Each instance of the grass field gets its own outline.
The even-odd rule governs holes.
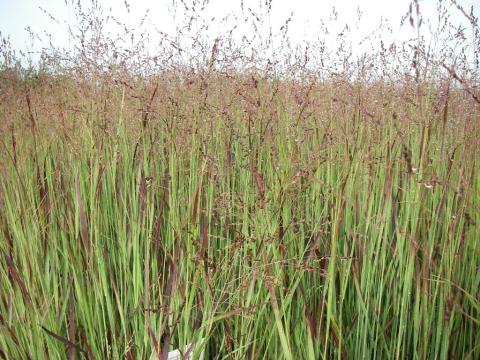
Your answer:
[[[309,77],[293,80],[262,76],[257,73],[219,73],[211,69],[201,76],[167,72],[146,78],[109,73],[93,78],[42,74],[32,79],[4,69],[1,75],[0,136],[0,359],[150,359],[195,342],[195,357],[203,350],[205,359],[480,359],[480,110],[475,83],[449,83],[422,81],[356,81],[340,75],[325,80]]]

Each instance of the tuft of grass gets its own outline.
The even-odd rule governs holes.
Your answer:
[[[392,114],[383,125],[353,118],[349,111],[328,123],[321,110],[297,126],[297,116],[284,109],[265,132],[260,126],[261,117],[252,119],[255,130],[238,115],[232,120],[219,116],[204,122],[200,117],[178,122],[178,117],[151,119],[149,125],[139,133],[127,131],[126,123],[139,120],[124,94],[117,98],[122,120],[116,132],[106,137],[94,124],[77,125],[84,138],[75,143],[69,138],[48,139],[42,132],[39,118],[35,142],[31,142],[32,131],[15,129],[16,150],[3,139],[4,158],[1,185],[1,254],[0,348],[5,356],[16,358],[100,358],[141,357],[164,353],[195,341],[206,357],[263,358],[405,358],[448,358],[454,354],[475,359],[479,351],[478,253],[480,184],[475,136],[479,128],[458,127],[444,132],[442,123],[411,121],[400,129]],[[430,133],[425,141],[425,125]]]
[[[480,358],[480,204],[478,70],[457,58],[427,56],[427,46],[419,35],[413,51],[392,47],[356,63],[343,45],[329,60],[322,51],[313,70],[306,64],[319,48],[294,50],[279,64],[268,59],[275,41],[259,48],[259,58],[246,55],[245,43],[229,46],[225,38],[215,40],[210,51],[207,41],[194,41],[189,58],[173,42],[163,62],[115,52],[108,40],[98,36],[97,42],[82,41],[82,51],[76,55],[60,53],[36,72],[10,63],[2,64],[0,90],[0,357],[10,359],[132,359],[163,358],[173,349],[186,349],[189,343],[195,359],[203,352],[206,359],[421,359]],[[81,11],[80,36],[103,23],[95,12]],[[417,31],[422,21],[416,0],[406,16]],[[441,35],[452,51],[459,48],[447,29]],[[262,17],[251,10],[255,27]],[[199,64],[196,54],[205,56],[205,64]],[[343,60],[339,71],[336,56]]]

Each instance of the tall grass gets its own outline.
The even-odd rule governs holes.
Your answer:
[[[2,72],[0,192],[0,357],[7,359],[137,359],[161,358],[174,348],[184,349],[192,342],[195,357],[203,350],[205,358],[266,359],[447,359],[452,358],[475,359],[480,358],[480,177],[479,165],[480,111],[474,79],[467,80],[450,68],[448,83],[406,77],[394,84],[384,79],[369,81],[335,74],[324,80],[314,76],[289,79],[252,72],[212,70],[205,72],[164,71],[151,77],[109,71],[92,76],[48,74],[23,82],[10,70]]]

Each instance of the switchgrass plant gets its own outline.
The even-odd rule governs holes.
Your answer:
[[[183,67],[169,68],[149,76],[118,67],[84,73],[77,67],[55,72],[40,71],[32,83],[19,69],[5,68],[1,75],[0,132],[0,357],[7,359],[165,359],[168,351],[179,349],[196,358],[203,352],[205,359],[443,359],[480,357],[480,176],[479,165],[480,113],[477,82],[473,74],[448,65],[443,77],[416,78],[409,73],[393,82],[387,78],[352,78],[349,71],[324,78],[307,72],[288,77],[261,70],[215,69],[215,47],[205,68],[195,71]],[[416,68],[421,69],[421,55],[417,52]]]
[[[120,95],[118,125],[112,136],[96,135],[91,121],[77,131],[84,137],[73,146],[63,139],[50,139],[38,133],[15,134],[16,150],[7,145],[8,137],[4,137],[1,186],[1,354],[7,358],[76,358],[144,358],[195,342],[195,349],[205,349],[206,358],[442,358],[476,358],[479,354],[479,226],[478,122],[443,130],[433,119],[405,122],[392,112],[381,125],[357,118],[353,111],[340,116],[334,110],[329,119],[318,113],[301,126],[289,112],[278,108],[278,118],[264,131],[257,127],[260,117],[245,121],[239,113],[236,118],[188,119],[165,118],[140,130],[138,137],[127,134],[125,123],[136,119],[133,113],[124,112],[126,99]],[[411,117],[422,118],[425,109],[411,108]]]

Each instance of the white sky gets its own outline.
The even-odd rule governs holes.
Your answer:
[[[329,20],[334,5],[339,15],[339,24],[349,23],[355,30],[356,9],[360,8],[363,14],[361,22],[350,40],[357,43],[377,26],[382,18],[389,20],[395,38],[404,39],[412,35],[410,26],[406,25],[400,30],[400,18],[408,11],[409,0],[293,0],[273,0],[272,11],[269,19],[273,29],[279,29],[292,12],[294,13],[292,21],[289,26],[291,38],[296,41],[310,40],[314,37],[325,36],[318,31],[319,19]],[[68,48],[67,23],[72,23],[71,10],[71,0],[0,0],[0,30],[4,36],[9,36],[14,48],[29,51],[38,49],[38,42],[33,48],[26,28],[30,27],[37,33],[42,34],[43,31],[52,34],[53,43]],[[149,20],[145,25],[147,30],[154,27],[169,34],[175,34],[174,18],[169,10],[175,2],[180,9],[179,1],[171,0],[159,0],[155,1],[141,0],[130,1],[130,13],[127,13],[123,0],[98,0],[105,9],[112,8],[114,15],[124,22],[134,27],[139,23],[148,8],[149,10]],[[206,17],[220,19],[230,12],[241,17],[240,0],[211,0],[206,12]],[[420,1],[422,16],[435,19],[436,0],[424,0]],[[467,25],[463,15],[447,0],[443,0],[451,9],[452,20],[456,23]],[[476,16],[478,16],[480,6],[476,0],[457,0],[468,12],[473,4]],[[249,7],[258,9],[259,3],[265,4],[265,0],[243,0],[245,10]],[[214,21],[211,28],[211,36],[216,37],[222,34],[223,27]],[[46,16],[40,8],[44,9],[52,14],[59,20],[59,25]],[[246,24],[243,31],[251,31]],[[83,0],[86,5],[91,1]],[[340,27],[331,32],[340,31]],[[186,0],[187,4],[193,0]]]

